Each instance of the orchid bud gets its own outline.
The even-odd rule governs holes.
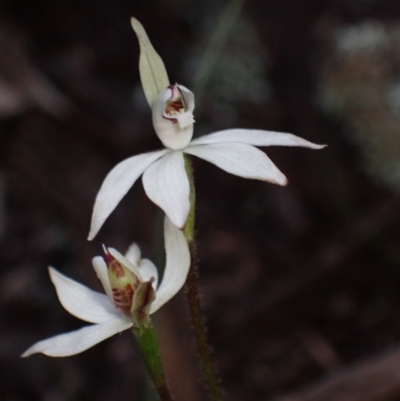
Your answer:
[[[168,86],[165,90],[160,93],[153,103],[152,112],[153,125],[156,132],[165,147],[176,150],[185,148],[191,141],[193,134],[193,112],[195,105],[193,93],[185,87],[181,85],[176,84]]]

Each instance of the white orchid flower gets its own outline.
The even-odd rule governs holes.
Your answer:
[[[265,153],[254,146],[295,146],[319,149],[324,147],[290,134],[269,131],[242,129],[230,129],[217,132],[192,140],[194,100],[193,93],[181,85],[171,85],[154,100],[152,108],[153,122],[156,133],[166,148],[158,151],[133,156],[117,164],[106,177],[96,198],[88,240],[92,240],[108,217],[138,178],[143,174],[143,186],[148,197],[163,210],[178,228],[182,228],[186,221],[190,207],[189,195],[190,191],[188,178],[185,170],[184,153],[196,156],[207,161],[232,174],[245,178],[262,180],[280,185],[287,185],[287,179]]]
[[[168,78],[163,62],[152,46],[141,24],[133,18],[132,25],[139,39],[141,51],[139,66],[142,83],[146,97],[152,109],[153,126],[165,149],[128,158],[115,166],[106,177],[96,197],[88,239],[92,240],[108,217],[138,178],[143,174],[143,184],[146,193],[151,200],[160,207],[178,228],[183,228],[189,212],[190,206],[189,196],[190,190],[188,178],[185,170],[184,153],[196,156],[209,162],[230,173],[241,177],[265,181],[280,185],[287,185],[287,179],[268,157],[265,153],[254,146],[297,146],[320,150],[325,145],[317,145],[291,134],[270,131],[241,129],[230,129],[213,133],[193,140],[193,112],[195,107],[194,94],[182,85],[169,85]]]
[[[53,268],[49,268],[50,277],[56,289],[58,297],[63,307],[70,313],[80,319],[93,324],[72,332],[59,335],[36,343],[23,353],[22,357],[26,357],[36,353],[42,353],[49,356],[62,357],[78,354],[119,332],[129,329],[134,325],[141,324],[148,319],[148,315],[154,313],[180,290],[186,279],[190,264],[190,256],[187,243],[182,233],[166,218],[164,224],[164,228],[166,255],[166,266],[161,284],[157,288],[158,276],[157,270],[152,262],[146,259],[141,259],[139,246],[133,244],[124,257],[113,248],[105,249],[105,257],[94,257],[93,262],[94,269],[104,288],[106,295],[96,292],[81,284],[63,275]]]

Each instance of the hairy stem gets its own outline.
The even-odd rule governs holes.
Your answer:
[[[154,330],[150,322],[147,324],[137,327],[133,327],[132,331],[135,336],[145,363],[149,372],[154,385],[161,401],[173,401],[173,398],[168,387],[165,377],[160,356],[158,341]]]
[[[194,333],[197,349],[200,359],[202,369],[209,394],[211,400],[216,401],[222,401],[223,397],[217,374],[211,355],[211,351],[207,340],[206,325],[198,289],[198,276],[195,251],[194,238],[195,216],[195,190],[192,170],[189,157],[185,155],[185,166],[190,185],[190,199],[191,207],[187,221],[183,231],[186,239],[188,243],[191,255],[191,264],[187,279],[185,286],[185,290],[188,300],[191,323]]]

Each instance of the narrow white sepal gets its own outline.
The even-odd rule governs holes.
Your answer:
[[[21,355],[23,357],[27,357],[35,353],[42,353],[49,356],[56,357],[64,357],[74,355],[82,352],[110,337],[131,327],[133,323],[126,320],[120,316],[116,316],[114,319],[103,323],[84,327],[78,330],[71,332],[62,334],[36,343]]]
[[[246,129],[229,129],[227,130],[220,131],[194,139],[191,143],[191,145],[200,145],[213,144],[227,142],[235,142],[258,146],[288,146],[292,147],[296,146],[314,149],[321,149],[327,146],[324,145],[315,144],[292,134],[270,131]]]
[[[59,300],[62,305],[69,313],[78,318],[87,322],[94,323],[102,323],[118,317],[118,313],[110,302],[109,298],[105,295],[94,291],[83,285],[63,275],[53,268],[49,266],[49,273],[52,281],[56,289]]]
[[[181,151],[171,151],[167,155],[150,166],[143,175],[143,185],[146,193],[149,198],[162,209],[175,225],[179,228],[183,227],[186,221],[190,207],[190,203],[189,196],[190,192],[189,181],[185,169],[184,157]]]
[[[185,152],[203,159],[232,174],[245,178],[256,179],[265,181],[280,185],[287,185],[287,179],[283,174],[268,157],[265,153],[251,145],[236,143],[227,143],[218,143],[207,145],[202,145],[190,146],[184,150]]]
[[[164,222],[164,231],[166,255],[166,265],[162,281],[156,293],[156,300],[151,304],[150,313],[154,313],[163,305],[171,299],[182,287],[185,283],[190,266],[190,253],[187,242],[183,234],[166,216]]]
[[[113,296],[111,286],[109,280],[107,269],[108,269],[107,265],[102,256],[97,256],[92,259],[92,264],[97,276],[101,282],[105,291],[105,292],[112,303],[113,303]]]
[[[108,174],[102,184],[96,198],[92,216],[91,227],[88,240],[92,240],[96,235],[105,221],[118,204],[142,173],[153,163],[169,151],[165,149],[160,151],[137,155],[127,159],[116,165]]]
[[[154,100],[162,90],[165,90],[169,84],[168,75],[161,57],[157,53],[151,43],[141,23],[136,18],[131,18],[131,24],[138,38],[140,47],[140,53],[139,68],[141,80],[145,95],[148,102],[151,107]]]

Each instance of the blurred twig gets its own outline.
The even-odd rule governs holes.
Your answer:
[[[386,353],[367,359],[336,372],[296,393],[289,394],[285,396],[272,399],[269,401],[387,401],[397,399],[400,393],[400,346]]]
[[[217,61],[217,59],[239,15],[245,0],[232,0],[226,6],[216,27],[208,41],[208,43],[195,76],[193,84],[193,90],[196,96],[196,101],[198,105],[201,105],[201,100],[209,79],[210,73],[214,67]]]

